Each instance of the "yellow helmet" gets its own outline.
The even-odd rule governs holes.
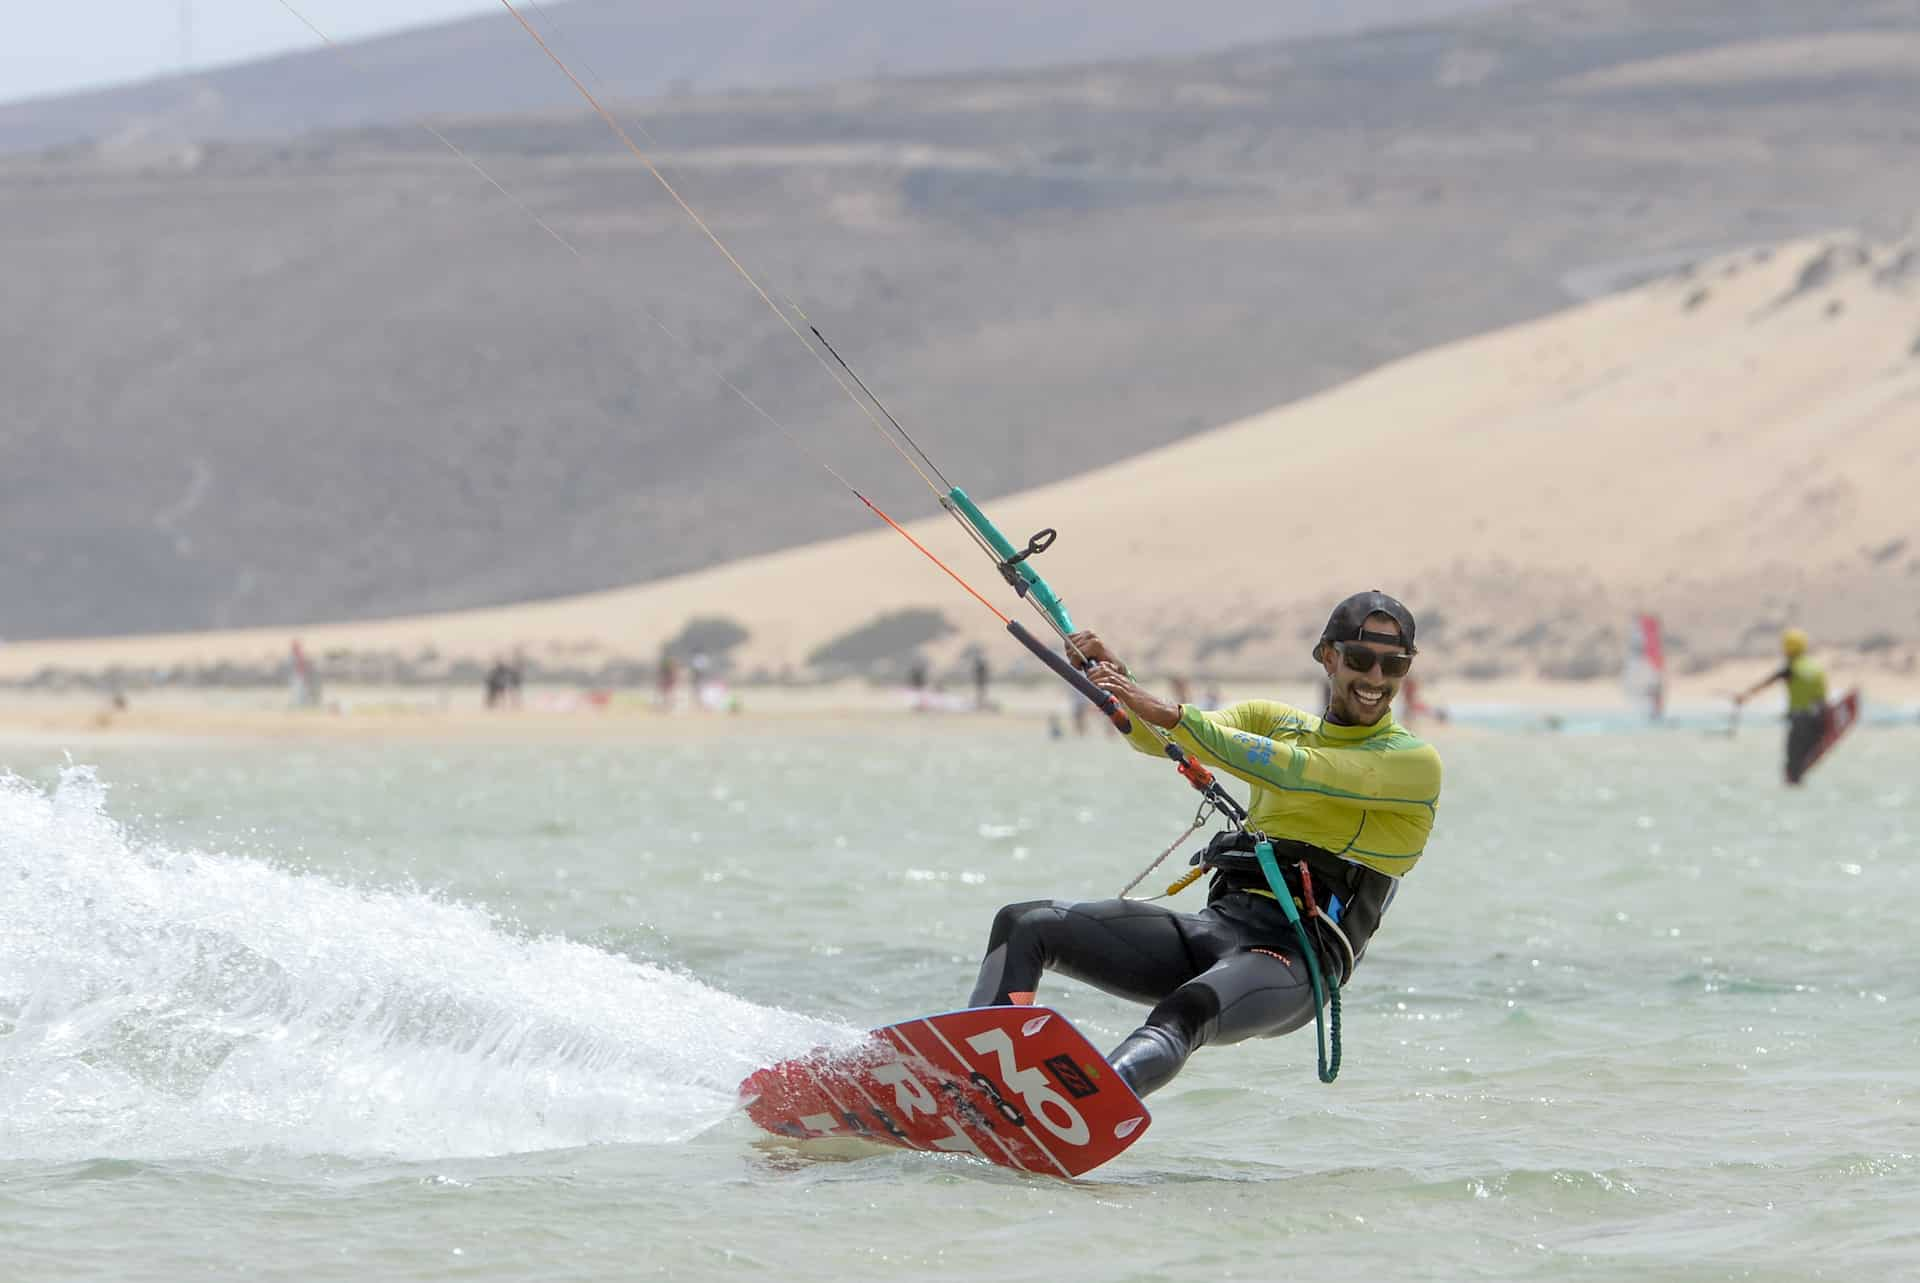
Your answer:
[[[1808,638],[1804,631],[1796,627],[1789,627],[1781,635],[1781,646],[1785,655],[1790,658],[1796,658],[1804,654],[1808,647]]]

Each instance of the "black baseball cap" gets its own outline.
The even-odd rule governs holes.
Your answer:
[[[1352,594],[1336,605],[1313,651],[1313,657],[1318,661],[1323,646],[1330,641],[1364,641],[1400,646],[1409,654],[1416,653],[1414,617],[1407,607],[1395,598],[1375,589]],[[1401,631],[1399,637],[1364,630],[1364,621],[1373,614],[1385,615],[1397,623]]]

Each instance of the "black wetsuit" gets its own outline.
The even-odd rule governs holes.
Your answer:
[[[1791,784],[1799,783],[1808,768],[1813,751],[1825,735],[1827,716],[1824,707],[1791,712],[1788,717],[1785,757],[1785,780]]]
[[[1251,889],[1267,885],[1251,855],[1221,853],[1205,910],[1183,914],[1143,900],[1033,901],[1005,906],[996,916],[969,1006],[1030,1002],[1044,971],[1056,971],[1116,996],[1153,1005],[1144,1023],[1107,1056],[1131,1087],[1143,1096],[1172,1080],[1193,1050],[1212,1042],[1227,1043],[1290,1032],[1312,1020],[1316,1006],[1297,934],[1276,900]],[[1277,860],[1287,869],[1290,890],[1300,890],[1291,866],[1303,858],[1309,864],[1316,902],[1336,914],[1357,958],[1393,895],[1394,879],[1300,843],[1276,843]],[[1323,975],[1330,984],[1345,979],[1346,953],[1323,927],[1313,928]]]

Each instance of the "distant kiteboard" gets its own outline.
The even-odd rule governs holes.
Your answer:
[[[1824,757],[1847,732],[1858,719],[1860,703],[1860,691],[1855,687],[1839,699],[1828,704],[1825,709],[1823,734],[1812,750],[1802,771],[1803,775]]]
[[[1151,1120],[1147,1108],[1082,1034],[1061,1015],[1041,1006],[971,1008],[875,1029],[860,1046],[838,1053],[817,1053],[757,1070],[739,1088],[748,1116],[771,1133],[798,1139],[853,1138],[910,1149],[965,1154],[1020,1171],[1074,1178],[1110,1160],[1145,1133]]]

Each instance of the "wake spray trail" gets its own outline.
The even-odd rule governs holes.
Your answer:
[[[239,857],[142,843],[105,813],[105,787],[88,767],[68,768],[53,791],[0,773],[0,1158],[56,1162],[103,1156],[152,1159],[243,1149],[418,1159],[499,1154],[604,1142],[676,1142],[706,1129],[733,1109],[735,1084],[753,1068],[854,1032],[749,1003],[679,974],[561,939],[519,937],[482,909],[408,892],[361,888]]]

